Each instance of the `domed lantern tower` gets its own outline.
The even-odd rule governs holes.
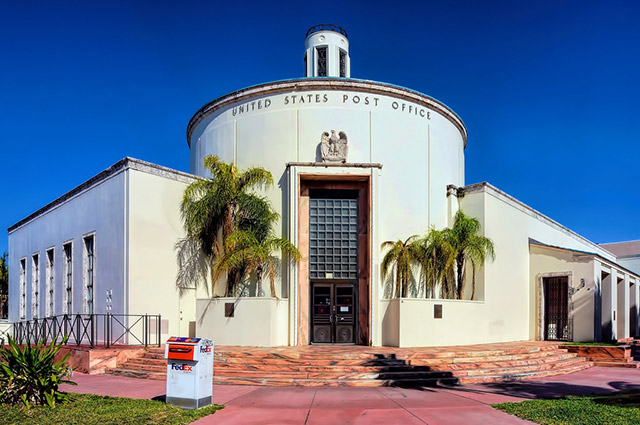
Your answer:
[[[346,31],[342,28],[336,25],[330,24],[320,24],[312,27],[306,32],[305,49],[305,77],[341,77],[350,78],[350,73],[349,44]]]

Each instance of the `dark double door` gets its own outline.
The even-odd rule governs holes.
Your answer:
[[[356,287],[354,283],[322,282],[313,282],[312,287],[312,342],[318,344],[355,344],[357,315],[356,308]]]
[[[568,330],[568,279],[565,275],[561,277],[552,277],[543,279],[544,288],[544,340],[563,340],[565,341],[569,339]]]
[[[358,192],[354,190],[332,190],[319,189],[310,191],[309,256],[311,342],[317,344],[356,344],[358,314],[357,307],[358,277]]]

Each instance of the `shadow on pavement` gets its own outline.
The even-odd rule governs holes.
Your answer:
[[[568,395],[587,395],[612,393],[612,389],[601,387],[560,382],[513,381],[479,384],[467,387],[465,386],[450,387],[451,390],[463,392],[478,393],[485,393],[505,395],[520,398],[535,399],[556,398]],[[640,385],[618,381],[608,383],[611,387],[617,390],[640,390]]]
[[[419,389],[425,387],[436,387],[440,385],[454,386],[458,384],[458,378],[454,377],[452,373],[447,371],[437,371],[428,366],[413,366],[408,364],[406,360],[397,358],[395,354],[392,353],[387,355],[383,354],[375,354],[374,358],[363,363],[362,366],[375,367],[379,368],[379,373],[376,379],[385,381],[384,386],[389,387],[412,388]]]

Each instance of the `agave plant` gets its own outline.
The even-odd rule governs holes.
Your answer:
[[[59,391],[59,385],[65,383],[75,385],[77,384],[69,379],[72,370],[66,365],[70,352],[57,362],[55,359],[66,339],[61,342],[48,345],[43,341],[34,346],[27,344],[21,347],[9,336],[7,346],[0,347],[0,403],[17,404],[22,403],[28,408],[32,405],[48,405],[54,408],[56,403],[68,401],[69,394]]]

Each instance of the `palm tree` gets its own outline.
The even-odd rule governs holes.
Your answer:
[[[481,224],[477,218],[467,216],[459,209],[455,216],[453,227],[443,230],[444,234],[443,237],[450,246],[453,251],[455,258],[457,285],[456,292],[457,299],[461,299],[464,284],[465,274],[465,264],[469,260],[472,270],[472,292],[471,299],[475,298],[475,274],[476,268],[483,265],[487,258],[495,259],[495,254],[494,245],[491,239],[477,234],[481,228]]]
[[[413,235],[404,241],[400,240],[395,241],[386,241],[381,244],[381,249],[389,249],[382,260],[381,269],[383,282],[389,273],[390,269],[394,269],[396,278],[395,291],[395,298],[407,297],[408,289],[410,280],[413,274],[412,269],[412,264],[421,264],[421,260],[423,259],[423,255],[419,241],[415,241],[418,235]]]
[[[260,297],[265,296],[262,285],[265,271],[269,278],[271,296],[277,298],[275,288],[275,277],[280,266],[282,258],[286,258],[293,263],[298,262],[301,258],[301,254],[295,246],[287,238],[277,238],[271,230],[265,238],[258,238],[253,232],[238,230],[228,237],[224,255],[219,258],[214,267],[214,279],[231,270],[242,270],[242,275],[239,276],[239,282],[246,282],[250,275],[255,272],[257,288],[256,295]],[[281,258],[273,254],[280,251]],[[272,216],[278,216],[275,212]]]
[[[425,284],[425,296],[429,290],[432,294],[438,284],[441,284],[441,296],[444,298],[453,298],[455,295],[455,253],[445,237],[445,231],[431,228],[426,237],[420,240],[421,259],[420,262]]]
[[[207,267],[212,276],[212,292],[217,281],[214,277],[214,262],[224,255],[225,240],[236,230],[251,231],[258,239],[265,238],[269,231],[270,222],[264,218],[271,213],[271,207],[267,199],[251,191],[273,185],[273,178],[270,172],[263,168],[255,167],[240,172],[235,165],[223,162],[216,156],[206,156],[203,161],[205,167],[211,174],[211,179],[199,179],[190,184],[185,190],[181,204],[180,210],[186,237],[176,245],[180,267],[178,278],[178,284],[183,286],[197,280],[202,274],[203,267]],[[233,287],[244,273],[242,264],[238,268],[228,269],[224,295],[233,294]]]

